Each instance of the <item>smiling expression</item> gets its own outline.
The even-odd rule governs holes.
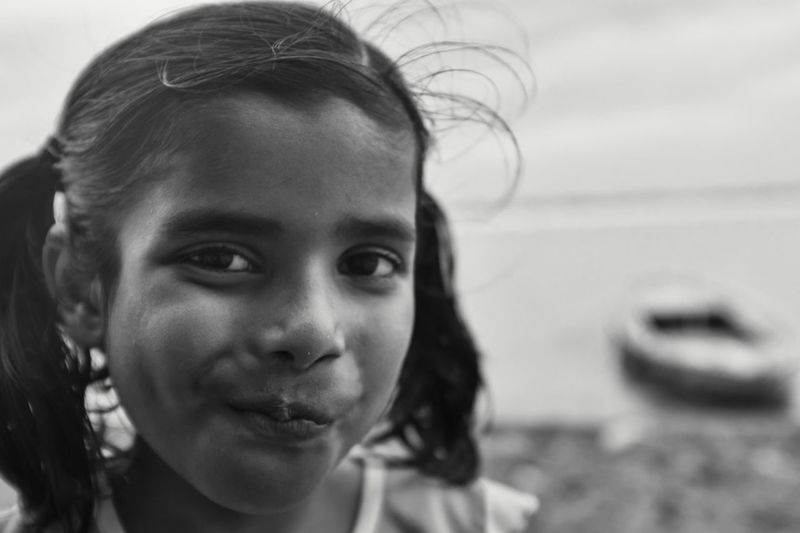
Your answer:
[[[302,110],[256,94],[245,94],[213,102],[176,126],[194,137],[192,144],[170,157],[161,178],[150,184],[121,219],[118,240],[120,270],[109,299],[105,339],[110,369],[121,400],[145,444],[191,488],[218,505],[241,512],[258,513],[288,509],[306,497],[380,418],[392,396],[411,337],[414,311],[413,278],[416,199],[416,151],[412,133],[389,130],[346,101],[331,98]]]

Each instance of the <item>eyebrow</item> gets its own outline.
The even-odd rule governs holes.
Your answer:
[[[220,210],[199,209],[180,212],[167,219],[161,233],[176,237],[206,233],[227,233],[259,237],[280,233],[284,228],[283,224],[278,220],[263,216]],[[416,227],[404,218],[392,215],[384,215],[366,218],[348,215],[333,227],[334,234],[342,237],[371,238],[387,238],[413,244],[416,240]]]
[[[201,233],[232,233],[253,236],[260,236],[277,233],[283,228],[279,221],[265,217],[255,215],[219,210],[200,209],[180,212],[169,218],[163,226],[162,233],[175,236],[190,235]]]
[[[404,218],[391,215],[383,215],[378,217],[363,218],[352,216],[347,216],[335,226],[334,231],[337,235],[348,236],[352,236],[360,238],[387,238],[412,244],[416,241],[416,231],[415,226]]]

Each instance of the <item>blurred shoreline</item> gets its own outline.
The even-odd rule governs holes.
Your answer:
[[[617,355],[607,339],[607,328],[616,319],[621,303],[643,283],[672,275],[686,275],[717,283],[762,305],[798,334],[800,316],[800,188],[710,195],[651,195],[637,202],[608,196],[601,201],[516,201],[490,218],[464,215],[468,210],[456,210],[453,215],[458,254],[459,280],[465,311],[486,356],[486,371],[497,420],[525,424],[544,421],[599,422],[650,408],[649,402],[620,376]],[[797,407],[791,407],[790,416],[800,417]]]

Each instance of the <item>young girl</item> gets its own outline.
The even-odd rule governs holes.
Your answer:
[[[80,76],[67,100],[56,132],[41,152],[14,165],[0,177],[0,472],[18,490],[20,506],[7,512],[0,531],[136,532],[502,532],[522,530],[534,503],[531,498],[477,477],[479,460],[473,434],[473,408],[481,380],[476,349],[456,306],[450,244],[443,215],[424,187],[422,171],[430,136],[414,94],[391,61],[327,11],[292,3],[253,2],[203,6],[155,23],[104,51]],[[137,433],[134,445],[124,453],[109,454],[109,435],[87,409],[87,389],[110,380]]]

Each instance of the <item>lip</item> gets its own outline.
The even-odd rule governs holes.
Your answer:
[[[316,439],[325,435],[331,428],[335,419],[333,415],[308,403],[287,401],[281,397],[272,397],[236,399],[227,403],[236,418],[246,427],[259,436],[288,443],[297,443]]]

